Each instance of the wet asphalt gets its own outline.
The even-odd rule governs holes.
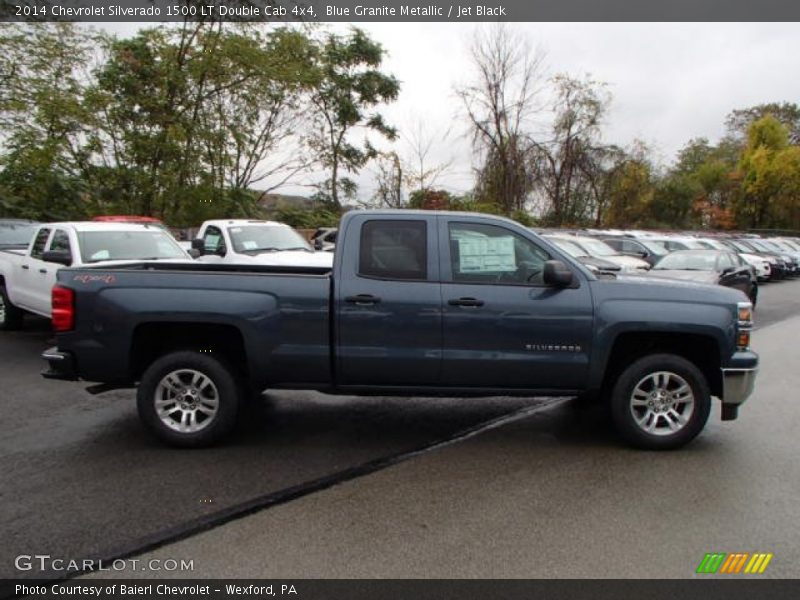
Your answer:
[[[798,576],[798,493],[796,384],[800,384],[795,346],[800,323],[800,280],[764,286],[758,306],[755,345],[764,359],[757,396],[744,408],[739,422],[722,424],[715,415],[703,436],[684,451],[664,454],[634,452],[617,444],[601,414],[566,402],[455,444],[443,444],[403,462],[303,496],[303,486],[374,461],[425,448],[510,413],[550,401],[514,399],[351,398],[300,392],[269,393],[249,408],[244,425],[227,446],[199,451],[168,449],[155,442],[140,428],[130,390],[90,396],[82,384],[45,381],[38,375],[43,365],[38,356],[51,337],[44,321],[31,320],[24,331],[0,334],[0,395],[4,412],[0,424],[0,540],[0,577],[30,577],[42,574],[15,570],[14,556],[39,553],[71,558],[115,556],[182,535],[192,523],[210,525],[224,510],[289,489],[301,490],[290,501],[154,551],[196,560],[194,576],[389,577],[687,576],[707,551],[776,551],[771,573]]]

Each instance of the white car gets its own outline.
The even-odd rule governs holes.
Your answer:
[[[334,255],[330,252],[315,252],[311,246],[301,235],[288,225],[271,220],[207,220],[199,230],[197,239],[193,241],[192,248],[201,254],[196,260],[203,262],[239,264],[259,264],[271,266],[320,267],[332,268]]]
[[[623,273],[630,274],[643,274],[650,269],[650,264],[645,261],[635,257],[621,254],[606,243],[593,238],[576,236],[572,237],[564,236],[564,239],[567,239],[575,244],[585,251],[586,255],[606,260],[616,264],[620,266]]]
[[[138,224],[102,222],[64,222],[38,225],[26,249],[11,249],[0,251],[0,329],[9,329],[19,325],[25,311],[50,318],[51,314],[51,290],[56,282],[57,271],[64,267],[78,267],[96,264],[123,264],[131,262],[163,260],[183,262],[190,261],[191,257],[181,248],[170,234],[161,228]]]

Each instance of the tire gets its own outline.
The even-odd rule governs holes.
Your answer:
[[[173,446],[187,448],[205,447],[220,441],[234,429],[242,399],[241,389],[231,368],[215,357],[191,351],[178,351],[159,357],[144,373],[137,391],[137,406],[140,419],[149,431],[162,441]]]
[[[637,360],[622,372],[615,383],[611,397],[611,410],[613,423],[620,436],[629,444],[637,448],[652,450],[668,450],[680,448],[694,439],[704,427],[709,416],[711,405],[711,396],[705,377],[695,365],[682,357],[671,354],[653,354]]]
[[[6,287],[0,284],[0,330],[13,330],[21,328],[23,323],[24,313],[22,310],[12,304],[7,294]]]

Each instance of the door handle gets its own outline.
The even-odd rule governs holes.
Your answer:
[[[353,296],[349,296],[345,298],[346,302],[358,305],[371,305],[379,303],[382,300],[378,297],[370,294],[361,294]]]
[[[25,270],[29,270],[29,266],[27,265],[21,265],[21,268]]]
[[[47,270],[43,268],[39,269],[39,272],[43,274],[46,274],[47,272]]]
[[[452,306],[471,307],[479,307],[484,305],[484,301],[477,299],[469,297],[463,297],[465,298],[452,299],[448,301],[448,304]]]

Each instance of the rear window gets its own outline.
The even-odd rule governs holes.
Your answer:
[[[427,229],[425,221],[381,220],[370,220],[363,224],[361,231],[359,268],[360,275],[385,279],[423,280],[427,278]]]

